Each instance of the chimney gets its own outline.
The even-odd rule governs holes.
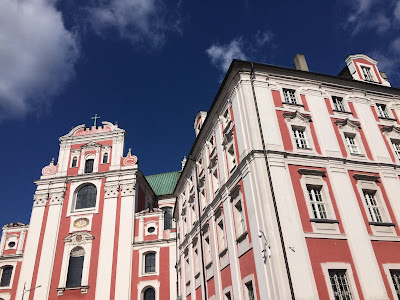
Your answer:
[[[381,76],[384,80],[388,81],[388,78],[385,72],[379,71],[381,72],[379,72]]]
[[[305,57],[303,54],[296,54],[296,56],[294,58],[294,63],[297,70],[307,71],[307,72],[309,71]]]

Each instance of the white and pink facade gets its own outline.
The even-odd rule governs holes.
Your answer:
[[[197,136],[175,190],[176,197],[175,216],[177,224],[179,295],[184,299],[259,299],[400,299],[400,97],[400,89],[391,88],[385,73],[379,72],[376,61],[364,55],[351,55],[346,58],[346,67],[337,77],[309,72],[304,56],[296,55],[296,69],[286,68],[235,60],[231,65],[208,113],[201,112],[197,115],[194,126]]]
[[[19,223],[12,223],[4,226],[0,246],[0,299],[6,300],[15,299],[35,300],[54,299],[136,299],[163,299],[164,295],[168,298],[174,299],[176,295],[175,265],[176,261],[175,231],[172,217],[166,216],[167,209],[170,216],[175,200],[172,194],[156,195],[149,183],[138,168],[137,158],[129,150],[127,155],[124,154],[125,131],[108,122],[102,122],[101,126],[88,128],[84,125],[77,126],[66,135],[60,138],[60,150],[57,165],[53,161],[43,169],[41,178],[35,182],[37,187],[29,226]],[[167,224],[164,217],[168,217]]]

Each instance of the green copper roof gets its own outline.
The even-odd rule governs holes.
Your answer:
[[[174,190],[181,173],[179,170],[175,172],[164,173],[146,176],[145,177],[154,192],[157,196],[164,195],[172,194]]]

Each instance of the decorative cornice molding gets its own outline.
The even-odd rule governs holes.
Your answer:
[[[118,184],[113,184],[111,185],[105,185],[104,188],[105,194],[105,198],[116,198],[118,196],[119,186]]]
[[[355,129],[359,129],[361,128],[360,124],[346,118],[347,119],[342,120],[338,120],[334,121],[337,126],[341,127],[349,126]]]
[[[44,193],[42,194],[35,194],[34,197],[34,202],[33,206],[36,207],[45,206],[48,199],[48,193]]]
[[[360,174],[354,174],[354,176],[353,176],[356,180],[371,181],[378,182],[380,177],[372,175]]]
[[[61,204],[62,204],[64,199],[65,193],[65,191],[60,191],[56,192],[51,192],[49,197],[50,199],[50,205]]]
[[[389,126],[383,126],[381,127],[381,131],[387,133],[393,133],[400,134],[400,127],[397,127],[393,125]]]
[[[310,116],[302,113],[297,110],[294,112],[287,112],[283,113],[284,118],[288,120],[291,120],[298,119],[304,122],[308,122],[312,121]]]
[[[326,176],[326,172],[324,171],[313,169],[299,169],[298,172],[302,175],[308,175],[324,177]]]
[[[133,196],[135,192],[135,187],[134,183],[128,183],[126,184],[122,184],[120,185],[121,191],[121,196]]]

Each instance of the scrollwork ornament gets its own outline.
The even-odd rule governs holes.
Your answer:
[[[134,192],[135,189],[133,184],[122,184],[121,187],[121,196],[133,196]]]

